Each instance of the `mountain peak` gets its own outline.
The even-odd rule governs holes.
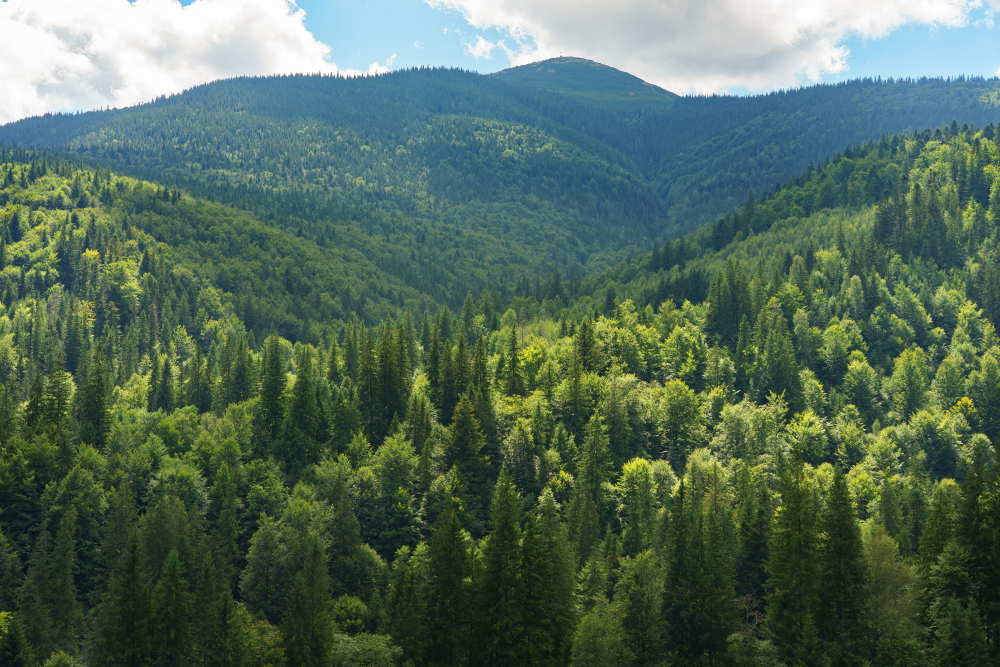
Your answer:
[[[630,109],[663,107],[671,104],[678,96],[671,92],[628,73],[594,61],[576,57],[559,57],[502,70],[495,75],[506,81],[542,88],[569,96],[591,105]]]

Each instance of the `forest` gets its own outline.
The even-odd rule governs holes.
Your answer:
[[[510,290],[470,291],[455,310],[373,276],[366,312],[327,290],[360,286],[334,252],[227,206],[52,153],[4,148],[0,163],[0,664],[15,666],[149,665],[346,666],[494,665],[651,666],[994,665],[1000,652],[1000,341],[995,328],[1000,312],[1000,156],[998,128],[952,125],[855,145],[706,227],[587,278],[539,277]]]
[[[621,108],[598,95],[574,94],[588,88],[603,91],[647,86],[633,76],[591,63],[545,61],[559,69],[544,81],[558,92],[547,90],[518,67],[494,76],[447,69],[419,69],[357,79],[314,76],[243,78],[216,82],[132,108],[30,118],[0,127],[0,140],[17,147],[54,149],[59,156],[154,182],[249,212],[266,224],[323,247],[338,246],[352,272],[377,273],[380,284],[400,282],[457,312],[469,291],[516,290],[523,277],[553,273],[582,277],[607,270],[650,246],[692,231],[743,204],[749,189],[762,196],[848,146],[951,122],[984,126],[997,120],[996,79],[859,80],[754,96],[670,97],[665,103]]]

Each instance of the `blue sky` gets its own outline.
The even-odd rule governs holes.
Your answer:
[[[218,79],[300,72],[355,75],[423,65],[460,67],[485,73],[564,54],[591,59],[617,68],[680,94],[747,93],[862,77],[993,76],[1000,70],[1000,27],[994,27],[994,13],[1000,13],[1000,0],[296,0],[146,0],[130,3],[119,0],[1,0],[0,5],[0,62],[17,62],[17,67],[0,68],[0,123],[42,113],[128,106]]]
[[[460,12],[435,9],[420,0],[299,0],[298,5],[306,11],[306,26],[316,38],[331,47],[331,60],[342,68],[366,69],[372,62],[383,63],[395,53],[392,69],[422,65],[455,66],[482,72],[492,72],[511,66],[503,52],[494,51],[491,59],[476,59],[468,54],[466,45],[473,42],[480,33],[493,43],[504,36],[496,29],[476,31]],[[822,80],[830,82],[869,76],[900,77],[976,75],[993,76],[1000,67],[1000,27],[990,25],[984,10],[974,11],[968,26],[956,28],[908,24],[877,40],[850,36],[841,43],[850,49],[847,71],[823,75]],[[732,92],[744,92],[752,90],[738,85]],[[595,57],[583,52],[571,54],[583,57]]]

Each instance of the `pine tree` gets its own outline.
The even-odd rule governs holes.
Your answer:
[[[422,664],[430,635],[428,609],[423,583],[409,548],[404,546],[398,550],[392,566],[392,572],[386,602],[386,629],[402,650],[402,659],[405,664]]]
[[[471,402],[463,396],[455,411],[453,420],[448,430],[448,437],[445,444],[444,463],[446,469],[457,468],[463,488],[468,490],[463,499],[466,511],[474,516],[479,516],[483,502],[476,496],[476,492],[483,487],[487,463],[482,453],[485,441]]]
[[[312,373],[312,356],[307,348],[303,348],[300,355],[297,374],[287,412],[282,425],[281,438],[282,456],[289,472],[297,476],[306,466],[316,462],[319,455],[319,407],[317,403],[315,386]]]
[[[767,486],[755,477],[754,473],[746,462],[741,462],[737,468],[736,491],[737,533],[739,540],[736,567],[736,596],[750,595],[756,604],[762,603],[765,595],[766,567],[768,556],[768,536],[771,519],[770,512],[770,500]]]
[[[260,518],[257,529],[251,538],[246,566],[240,576],[240,590],[241,598],[254,615],[263,615],[272,625],[280,622],[287,592],[287,585],[285,567],[286,546],[282,537],[282,524],[277,520],[264,514]]]
[[[384,398],[380,379],[379,356],[370,335],[365,338],[362,350],[361,361],[357,384],[358,392],[358,404],[361,415],[363,433],[370,443],[380,444],[386,428]]]
[[[593,372],[598,370],[598,352],[596,339],[593,332],[593,326],[590,317],[585,317],[574,337],[574,349],[581,368],[583,372]]]
[[[318,535],[311,531],[307,538],[305,557],[301,570],[296,573],[289,592],[287,606],[282,628],[286,654],[289,664],[304,667],[326,667],[329,663],[333,630],[326,558]]]

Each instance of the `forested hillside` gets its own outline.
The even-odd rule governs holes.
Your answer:
[[[220,81],[130,109],[31,118],[0,127],[0,139],[14,145],[54,148],[69,157],[247,210],[273,226],[322,245],[336,245],[361,252],[382,271],[439,303],[458,309],[469,291],[479,294],[487,285],[511,291],[537,275],[558,270],[563,276],[596,274],[657,241],[692,231],[743,203],[749,189],[761,196],[843,148],[891,134],[958,122],[983,126],[1000,119],[995,80],[858,81],[748,97],[674,97],[669,105],[620,105],[629,92],[652,90],[637,78],[594,63],[565,59],[538,64],[552,73],[520,68],[493,77],[452,70],[420,69],[361,79],[302,76]]]
[[[629,74],[590,60],[572,57],[561,57],[507,69],[494,74],[501,80],[545,89],[580,101],[585,104],[629,111],[645,109],[661,109],[671,106],[679,96]]]
[[[1000,338],[998,334],[1000,170],[997,130],[953,126],[858,146],[700,232],[578,284],[553,276],[511,296],[489,290],[467,298],[458,313],[415,299],[386,303],[380,323],[329,324],[337,313],[315,313],[309,285],[337,279],[324,255],[295,283],[290,265],[326,250],[170,188],[32,153],[7,152],[0,167],[3,234],[0,238],[0,662],[5,665],[863,665],[992,665],[998,656],[1000,544]],[[251,321],[260,311],[311,327],[259,333]]]

